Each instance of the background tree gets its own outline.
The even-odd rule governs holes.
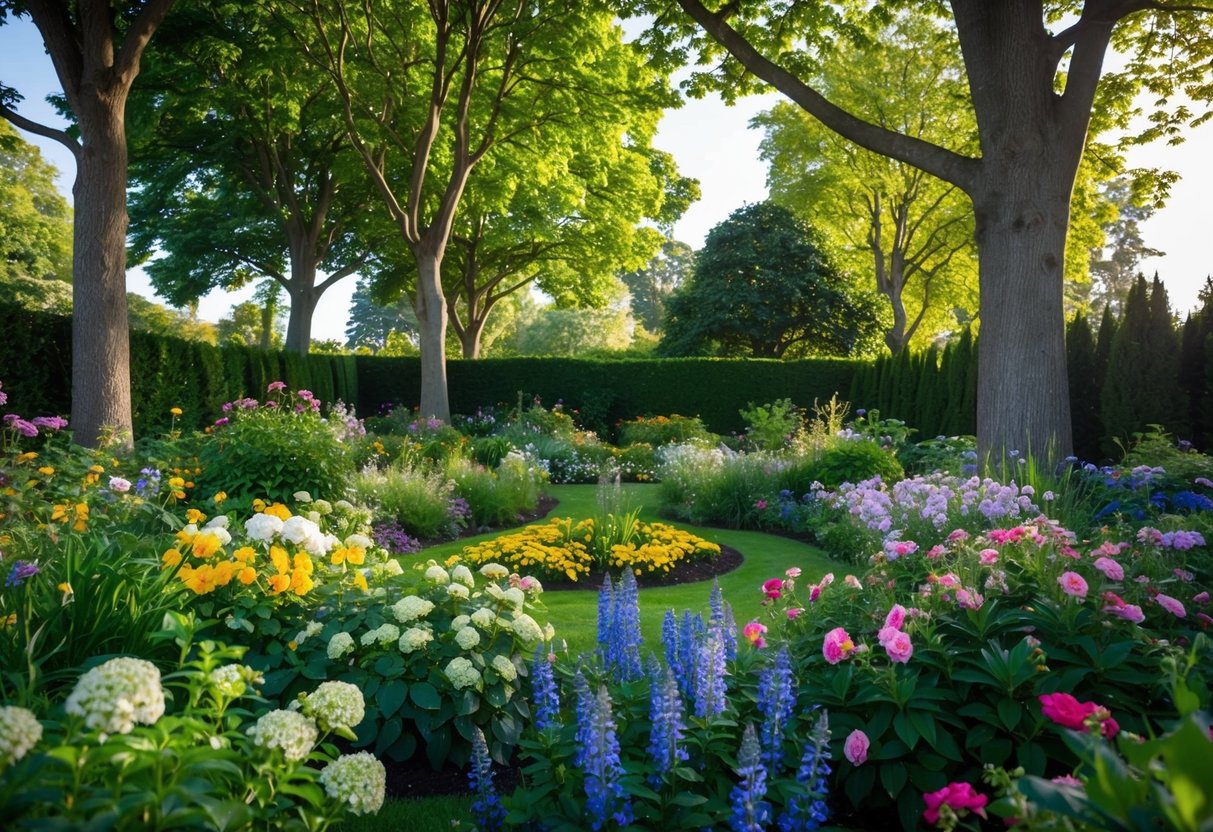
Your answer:
[[[130,329],[167,337],[206,342],[212,345],[218,343],[218,334],[216,326],[208,322],[198,320],[195,310],[181,311],[149,300],[141,295],[131,292],[127,298]]]
[[[373,352],[378,352],[386,346],[392,333],[401,333],[416,343],[418,332],[416,317],[409,304],[376,299],[370,278],[359,278],[352,297],[348,321],[345,332],[347,345],[352,349],[366,348]]]
[[[115,429],[121,441],[130,442],[132,431],[127,300],[125,288],[127,153],[124,111],[146,47],[175,0],[79,0],[71,4],[40,0],[0,0],[0,23],[10,14],[30,17],[41,34],[64,93],[61,103],[74,120],[71,132],[34,122],[15,111],[21,96],[15,90],[0,83],[0,116],[24,130],[59,141],[73,153],[77,167],[74,186],[72,415],[73,439],[94,446],[106,426]]]
[[[1092,462],[1100,458],[1103,428],[1100,412],[1102,379],[1096,374],[1095,339],[1090,324],[1085,314],[1079,313],[1068,323],[1066,336],[1067,354],[1067,365],[1072,414],[1072,427],[1075,455],[1082,460]]]
[[[7,121],[0,120],[0,280],[22,277],[40,280],[56,280],[71,284],[72,210],[55,185],[56,168],[44,160],[38,148],[24,140]]]
[[[851,355],[867,346],[875,332],[876,320],[868,301],[855,298],[845,290],[845,283],[821,249],[812,230],[783,208],[767,201],[740,208],[709,232],[702,250],[697,253],[692,279],[670,298],[659,352],[664,355],[723,355],[780,358],[792,355]]]
[[[201,4],[180,10],[158,33],[160,47],[145,67],[140,86],[147,92],[130,109],[133,155],[131,262],[143,262],[157,292],[177,305],[196,300],[215,288],[235,289],[259,278],[272,278],[289,296],[286,349],[307,353],[315,308],[327,289],[360,269],[374,269],[369,252],[373,196],[362,165],[349,146],[336,92],[328,75],[299,59],[295,42],[269,5]]]
[[[1154,215],[1155,205],[1132,177],[1122,175],[1103,184],[1102,193],[1111,210],[1103,225],[1105,239],[1103,245],[1091,250],[1091,304],[1097,310],[1108,306],[1116,316],[1122,313],[1125,300],[1143,259],[1162,256],[1166,253],[1146,245],[1141,235],[1140,224]]]
[[[501,350],[510,354],[528,356],[583,356],[589,353],[617,352],[628,349],[632,344],[631,331],[632,322],[625,304],[617,302],[604,308],[564,309],[551,305],[530,309],[522,315]]]
[[[670,296],[690,278],[694,264],[694,253],[690,245],[668,238],[662,245],[661,250],[643,267],[620,274],[620,279],[628,289],[632,314],[648,333],[660,334],[663,326],[666,305]]]
[[[624,11],[650,10],[660,15],[646,39],[656,55],[682,63],[689,49],[705,67],[687,82],[692,94],[717,86],[729,99],[765,84],[775,87],[830,129],[869,150],[911,164],[963,190],[975,205],[982,341],[979,353],[978,442],[983,456],[1000,459],[1008,449],[1030,447],[1044,453],[1067,455],[1072,445],[1065,362],[1063,282],[1071,198],[1095,108],[1108,123],[1126,126],[1136,91],[1147,87],[1161,104],[1140,140],[1163,136],[1179,141],[1184,123],[1205,121],[1186,107],[1164,109],[1181,89],[1201,103],[1213,99],[1213,42],[1206,7],[1155,0],[1083,0],[1071,3],[1043,3],[1030,0],[954,0],[929,7],[941,14],[950,13],[964,63],[980,139],[980,156],[949,143],[934,143],[877,124],[825,97],[814,83],[831,41],[871,39],[898,12],[900,2],[825,5],[812,2],[734,2],[722,7],[697,0],[676,0],[687,16],[666,14],[666,2],[627,0]],[[1127,69],[1101,84],[1104,57],[1112,42],[1129,57]],[[855,66],[848,71],[861,75],[867,67]]]

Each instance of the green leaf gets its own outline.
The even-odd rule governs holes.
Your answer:
[[[905,713],[899,713],[894,717],[893,724],[894,730],[897,735],[911,751],[917,744],[920,738],[919,733]]]
[[[397,653],[389,653],[379,658],[374,665],[374,669],[377,674],[386,678],[394,678],[400,676],[403,672],[405,664],[402,656]]]
[[[882,785],[891,798],[896,798],[907,782],[908,774],[906,765],[902,763],[894,763],[880,766],[879,774]]]
[[[1023,706],[1018,702],[1009,698],[1004,698],[999,700],[997,707],[999,718],[1007,729],[1013,731],[1019,723],[1023,714]]]
[[[428,710],[437,710],[441,708],[442,702],[441,698],[434,686],[427,682],[419,682],[412,685],[409,692],[411,700],[419,707]]]
[[[395,715],[405,700],[409,688],[402,680],[394,679],[383,684],[375,694],[375,700],[384,718],[391,717]]]
[[[403,731],[402,720],[394,718],[384,721],[381,725],[375,740],[375,751],[376,755],[381,755],[398,740]]]

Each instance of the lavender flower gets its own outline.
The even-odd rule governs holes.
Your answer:
[[[545,644],[541,642],[536,646],[531,671],[535,727],[541,731],[549,725],[558,723],[560,714],[560,700],[552,666],[547,657]]]
[[[649,671],[651,685],[650,698],[650,710],[651,734],[648,750],[655,763],[655,773],[650,776],[650,783],[656,787],[667,773],[678,763],[689,759],[688,752],[680,746],[685,728],[683,700],[679,692],[674,672],[667,668],[663,670],[655,657],[651,657]]]
[[[472,759],[469,774],[469,784],[475,798],[471,807],[472,815],[477,828],[481,832],[494,832],[503,828],[506,813],[495,790],[490,757],[484,736],[480,728],[476,727],[473,731],[472,744]]]
[[[709,625],[720,630],[723,635],[726,659],[730,661],[735,660],[737,643],[735,622],[732,616],[731,606],[724,602],[721,588],[718,581],[714,579],[709,598],[710,613],[709,618]]]
[[[620,749],[613,717],[611,700],[606,687],[601,686],[596,696],[590,697],[578,728],[577,765],[582,768],[585,778],[586,803],[585,808],[591,830],[598,832],[612,819],[621,826],[629,825],[633,821],[632,806],[620,782],[624,773],[620,760]]]
[[[761,728],[762,759],[768,771],[774,776],[778,776],[783,764],[783,743],[785,736],[785,726],[792,717],[796,700],[790,655],[785,644],[778,653],[773,667],[766,668],[760,672],[757,702],[758,709],[764,718]]]
[[[772,819],[772,806],[763,799],[766,793],[766,772],[762,763],[760,745],[752,723],[747,723],[738,757],[738,766],[735,771],[742,780],[729,794],[733,810],[730,820],[730,827],[737,832],[764,832]]]
[[[605,575],[598,599],[597,624],[597,640],[599,652],[604,658],[611,635],[611,625],[612,621],[611,614],[614,597],[614,587],[609,572]]]
[[[708,632],[699,649],[694,669],[694,677],[692,694],[694,701],[694,712],[696,717],[709,718],[724,712],[727,703],[726,666],[723,638],[719,630],[713,627]]]
[[[578,767],[583,767],[585,762],[584,756],[592,744],[591,730],[592,714],[594,706],[594,697],[580,665],[574,675],[574,691],[576,699],[576,725],[574,765]]]
[[[53,432],[64,429],[68,426],[68,420],[59,416],[41,416],[35,417],[32,421],[33,425],[47,430]]]
[[[140,470],[140,476],[135,485],[135,489],[136,493],[139,497],[146,498],[152,497],[158,494],[160,489],[161,473],[157,468],[147,467]]]
[[[21,418],[16,414],[6,414],[3,418],[4,426],[28,438],[32,438],[38,436],[38,430],[36,426],[29,422]]]
[[[625,570],[619,584],[612,586],[608,574],[599,598],[599,648],[605,668],[615,678],[625,682],[641,678],[644,674],[639,652],[642,642],[639,623],[639,607],[638,588],[633,574]]]
[[[17,560],[14,563],[5,581],[5,587],[20,587],[25,580],[38,574],[40,569],[37,563],[30,561]]]
[[[681,619],[678,636],[678,666],[681,671],[678,676],[680,691],[685,698],[690,699],[692,694],[698,647],[707,631],[707,627],[701,616],[692,614],[689,610],[685,610]]]
[[[394,555],[414,553],[422,549],[420,541],[408,534],[400,523],[395,520],[389,520],[373,524],[372,529],[372,535],[376,544]]]
[[[666,662],[677,678],[683,675],[684,670],[679,649],[679,636],[677,619],[672,609],[667,609],[662,621],[662,641]]]
[[[822,713],[811,731],[797,775],[797,781],[807,787],[811,796],[792,798],[778,820],[778,826],[781,832],[806,832],[819,829],[828,820],[829,810],[825,800],[828,794],[828,777],[832,770],[828,762],[830,758],[828,714]]]

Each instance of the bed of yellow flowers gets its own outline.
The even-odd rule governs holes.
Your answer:
[[[478,565],[497,561],[515,570],[527,570],[545,577],[576,582],[599,567],[630,568],[637,574],[667,572],[685,560],[714,557],[720,554],[719,545],[665,523],[638,523],[627,540],[612,543],[606,564],[595,556],[595,520],[587,519],[575,522],[570,518],[557,518],[546,523],[527,526],[516,532],[464,548],[462,556],[467,562]]]

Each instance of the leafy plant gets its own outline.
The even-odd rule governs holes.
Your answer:
[[[778,399],[772,403],[756,406],[752,404],[738,412],[747,425],[746,433],[747,437],[754,447],[760,450],[774,451],[785,447],[802,428],[804,424],[804,410],[794,405],[790,399]]]

